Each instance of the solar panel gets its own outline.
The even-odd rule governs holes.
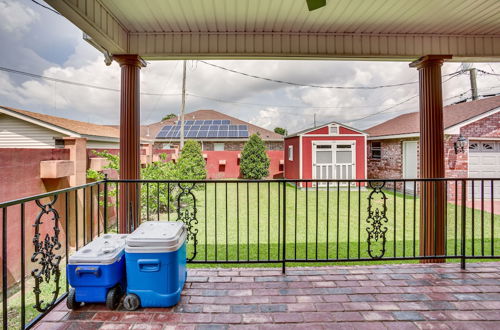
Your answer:
[[[249,136],[248,131],[238,131],[238,137],[247,137]]]
[[[209,130],[210,128],[210,126],[208,125],[202,125],[200,129],[201,130]]]
[[[229,130],[229,125],[220,125],[219,130],[219,131],[223,130],[225,131]]]
[[[204,120],[204,123],[202,124],[207,125],[211,125],[213,122],[213,120]]]
[[[228,137],[228,131],[219,131],[217,137]]]
[[[194,124],[194,120],[187,120],[186,122],[185,120],[185,125],[193,125]]]
[[[204,138],[208,137],[208,135],[209,131],[205,130],[201,130],[197,132],[199,133],[198,134],[197,137],[200,138]]]
[[[247,130],[247,128],[248,130],[247,125],[238,125],[238,130]]]
[[[225,138],[247,138],[249,134],[247,125],[239,125],[231,124],[231,120],[186,120],[184,127],[184,134],[186,138],[216,138],[220,137]],[[174,125],[164,125],[157,135],[157,138],[180,138],[181,121],[177,121]]]
[[[230,120],[223,120],[222,119],[221,124],[225,124],[229,125],[230,124]]]
[[[197,125],[203,125],[204,123],[204,121],[202,120],[195,120],[194,124]]]
[[[220,120],[213,120],[212,124],[217,124],[218,125],[222,124],[222,121]]]
[[[230,130],[229,132],[228,130],[228,137],[238,137],[238,131],[234,130]]]
[[[216,131],[208,131],[208,133],[207,137],[216,137],[218,136],[218,132]]]
[[[191,130],[200,130],[200,125],[193,125],[191,128]]]

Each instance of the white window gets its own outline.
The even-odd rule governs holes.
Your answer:
[[[224,143],[214,143],[214,151],[224,151]]]
[[[337,135],[339,131],[337,125],[330,125],[329,128],[329,134],[332,135]]]
[[[293,161],[293,145],[289,145],[291,146],[288,146],[288,159],[289,161]]]

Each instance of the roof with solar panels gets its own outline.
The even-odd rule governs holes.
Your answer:
[[[211,141],[226,140],[247,140],[253,134],[258,133],[263,140],[274,141],[283,141],[283,136],[274,132],[238,119],[214,110],[200,110],[185,114],[185,138],[190,139]],[[174,141],[180,139],[180,130],[181,124],[178,117],[172,119],[141,127],[141,136],[152,138],[158,141]]]

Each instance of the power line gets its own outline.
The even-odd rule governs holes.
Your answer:
[[[222,70],[241,75],[252,78],[259,79],[271,82],[290,85],[292,86],[305,87],[317,88],[328,89],[335,89],[354,90],[359,89],[366,90],[370,90],[384,88],[405,86],[414,84],[419,82],[415,81],[410,82],[394,84],[383,85],[373,86],[334,86],[322,85],[304,84],[281,80],[265,77],[255,75],[239,71],[218,65],[201,60],[199,62]],[[455,72],[443,76],[449,76],[454,75],[460,72]]]
[[[84,83],[77,82],[61,79],[40,75],[26,72],[12,69],[3,67],[0,67],[0,71],[2,71],[17,74],[45,80],[68,84],[71,85],[96,89],[116,92],[120,92],[120,89],[111,88],[102,86],[95,85]],[[177,96],[181,95],[180,93],[172,94],[157,93],[141,92],[140,95],[155,96]]]
[[[58,11],[54,10],[54,9],[40,3],[35,0],[31,0],[31,1],[39,6],[40,6],[52,12],[61,16],[62,16]]]

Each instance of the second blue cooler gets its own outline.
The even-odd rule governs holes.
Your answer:
[[[180,299],[181,292],[186,279],[186,229],[184,223],[177,222],[149,221],[142,224],[131,234],[127,237],[125,250],[126,260],[127,286],[127,295],[124,301],[124,307],[129,310],[136,310],[139,306],[146,307],[169,307],[177,304]]]

